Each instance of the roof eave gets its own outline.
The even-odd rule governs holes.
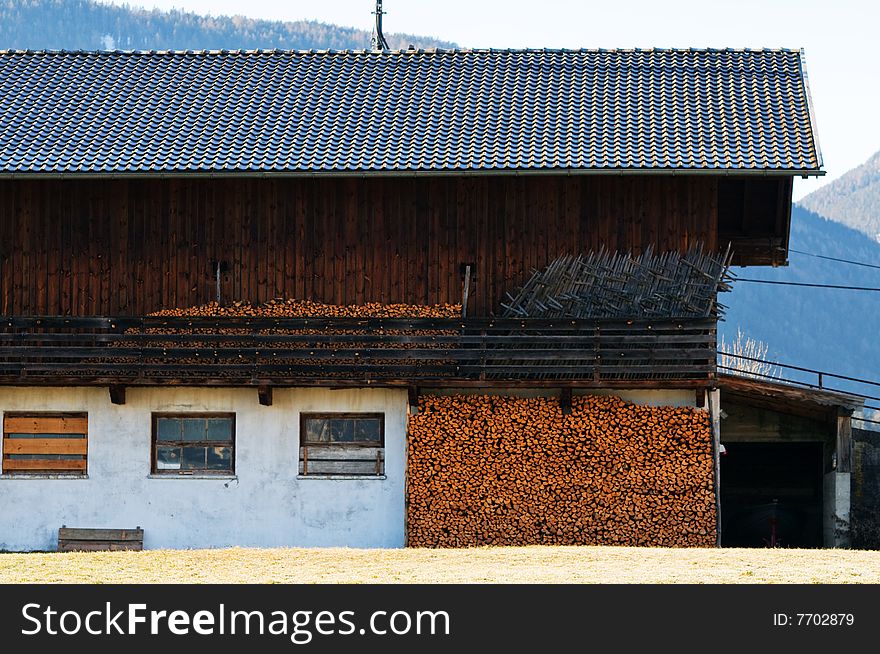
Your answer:
[[[597,168],[471,169],[415,170],[291,170],[287,171],[263,170],[154,170],[132,171],[0,171],[0,179],[38,179],[57,178],[78,179],[195,177],[200,178],[253,177],[438,177],[461,176],[528,176],[551,175],[615,175],[738,176],[815,177],[824,176],[826,172],[820,169],[774,169],[662,168],[616,168],[604,167]]]
[[[811,135],[819,169],[824,165],[821,149],[819,142],[814,108],[810,88],[808,75],[806,65],[804,49],[800,48],[798,57],[800,64],[804,86],[804,91],[806,100],[808,116],[810,124]]]
[[[832,390],[779,379],[774,380],[757,378],[746,374],[737,374],[723,373],[718,375],[717,384],[721,389],[735,390],[743,392],[761,390],[769,394],[776,393],[782,395],[794,393],[801,394],[806,398],[802,400],[818,405],[840,407],[849,410],[859,410],[865,405],[865,397],[839,390]]]

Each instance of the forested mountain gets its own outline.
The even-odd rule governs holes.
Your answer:
[[[139,49],[143,50],[188,49],[361,49],[370,47],[371,32],[312,21],[286,22],[250,19],[242,17],[210,17],[178,11],[167,12],[129,7],[100,4],[91,0],[0,0],[0,49]],[[411,44],[417,47],[454,47],[455,44],[431,38],[402,34],[385,34],[391,48],[404,50]],[[371,8],[365,4],[365,15]]]
[[[801,200],[800,204],[811,211],[846,225],[864,233],[880,242],[880,151],[877,151],[868,161],[815,191]]]
[[[721,302],[729,307],[725,320],[719,324],[719,330],[728,342],[736,338],[737,328],[768,345],[767,358],[804,367],[834,372],[855,377],[880,380],[880,347],[877,342],[880,323],[880,292],[769,285],[735,282],[733,291],[720,296]],[[792,218],[791,249],[813,254],[867,263],[880,266],[880,243],[857,231],[795,205]],[[852,265],[792,252],[789,266],[776,268],[751,267],[733,269],[738,276],[744,278],[880,288],[880,269]],[[880,389],[852,386],[843,381],[824,380],[829,383],[876,395]]]

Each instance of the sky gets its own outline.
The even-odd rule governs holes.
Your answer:
[[[880,122],[876,118],[880,100],[880,70],[875,63],[877,35],[880,30],[880,2],[873,0],[740,0],[736,2],[631,0],[624,2],[581,2],[569,0],[384,0],[385,33],[400,32],[435,37],[467,47],[519,48],[782,47],[804,50],[817,130],[827,176],[795,181],[794,195],[796,200],[868,159],[880,146]],[[375,0],[247,0],[101,0],[110,4],[181,10],[210,15],[236,15],[275,20],[312,20],[372,30]]]

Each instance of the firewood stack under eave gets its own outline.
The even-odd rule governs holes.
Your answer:
[[[324,318],[356,319],[373,318],[379,319],[461,318],[461,305],[450,304],[424,305],[371,303],[360,305],[334,305],[304,300],[276,299],[261,305],[239,302],[224,306],[214,302],[195,307],[166,309],[147,314],[152,317],[209,318]],[[367,335],[369,331],[357,325],[327,329],[297,329],[278,327],[255,329],[236,327],[162,327],[128,328],[125,333],[157,336],[156,340],[139,341],[140,347],[159,348],[176,348],[183,347],[216,349],[217,356],[210,361],[189,357],[171,359],[146,357],[103,357],[83,362],[114,363],[175,363],[179,365],[212,363],[217,364],[240,362],[233,352],[227,356],[224,350],[247,346],[245,341],[199,341],[199,334],[218,334],[242,337],[250,335],[294,335],[301,338],[310,335]],[[441,349],[447,346],[443,343],[410,343],[397,341],[393,337],[413,333],[425,336],[454,335],[457,331],[434,329],[403,330],[381,328],[376,333],[390,337],[387,341],[377,343],[345,342],[344,346],[350,349],[365,348],[397,350],[404,349]],[[345,373],[326,372],[321,365],[322,360],[286,359],[286,363],[292,366],[307,366],[313,376],[343,378],[349,376]],[[287,341],[253,344],[267,353],[266,363],[274,363],[269,355],[273,349],[292,347]],[[161,335],[192,335],[191,339],[183,343],[162,340]],[[318,342],[307,345],[310,350],[334,349],[338,346],[331,342]],[[359,365],[358,359],[336,358],[332,362],[337,365]],[[372,363],[377,366],[399,364],[398,360],[373,359]],[[442,365],[444,360],[422,359],[422,365]],[[231,375],[218,366],[216,376],[225,377]],[[130,346],[124,341],[117,341],[112,345],[120,347]]]
[[[714,546],[716,518],[709,414],[701,409],[640,406],[609,396],[577,396],[572,399],[572,413],[563,415],[557,398],[525,398],[453,395],[420,397],[419,413],[409,417],[407,471],[408,545],[415,547],[453,547],[490,545],[573,544],[637,546]]]
[[[166,309],[147,314],[154,317],[203,317],[207,318],[224,317],[308,318],[456,318],[461,316],[461,304],[424,305],[368,303],[361,305],[334,305],[306,300],[276,299],[260,305],[254,305],[247,302],[238,302],[228,305],[221,305],[216,302],[194,307]]]

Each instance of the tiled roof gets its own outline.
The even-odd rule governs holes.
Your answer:
[[[406,51],[402,52],[330,51],[64,52],[0,51],[0,174],[51,172],[103,174],[200,172],[242,173],[449,172],[605,169],[761,170],[818,172],[822,164],[814,133],[802,53],[795,50],[690,50],[550,50]]]

